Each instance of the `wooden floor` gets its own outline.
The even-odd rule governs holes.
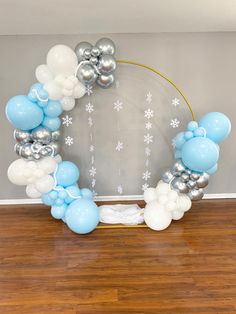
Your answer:
[[[170,314],[236,313],[236,200],[234,201],[203,201],[195,204],[193,208],[181,221],[173,223],[169,229],[159,233],[146,229],[123,229],[97,230],[90,235],[82,236],[74,234],[61,222],[51,219],[48,208],[42,206],[26,207],[0,207],[0,313],[6,314],[61,313],[76,314],[111,313],[136,313]]]

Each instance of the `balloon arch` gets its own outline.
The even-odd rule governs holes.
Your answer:
[[[77,183],[80,173],[78,167],[70,161],[62,161],[59,151],[60,126],[61,122],[59,117],[64,110],[72,110],[75,105],[75,100],[84,96],[88,88],[96,83],[100,88],[107,88],[115,82],[114,72],[118,63],[129,64],[145,68],[157,74],[170,83],[180,94],[190,110],[193,120],[188,123],[186,132],[179,132],[173,140],[176,160],[169,170],[165,172],[155,188],[147,188],[144,193],[145,207],[140,213],[148,227],[155,230],[162,230],[168,227],[172,220],[180,220],[191,207],[191,201],[200,200],[204,194],[203,188],[207,187],[210,175],[216,172],[219,155],[219,143],[229,135],[231,128],[230,120],[223,113],[215,112],[207,113],[197,122],[193,111],[187,99],[174,82],[158,71],[146,65],[131,61],[115,60],[115,44],[109,38],[101,38],[94,46],[87,42],[82,42],[77,45],[74,51],[69,47],[64,45],[57,45],[51,48],[47,55],[46,64],[39,65],[36,69],[35,74],[38,82],[32,85],[28,94],[15,96],[9,100],[6,106],[6,116],[15,128],[14,135],[16,141],[15,151],[20,157],[9,166],[8,173],[9,180],[14,184],[26,186],[26,194],[31,198],[42,198],[43,203],[51,207],[51,214],[56,219],[62,219],[72,231],[81,234],[86,234],[97,228],[100,220],[99,209],[93,200],[93,194],[88,188],[79,188]]]

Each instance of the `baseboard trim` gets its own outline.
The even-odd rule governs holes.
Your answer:
[[[143,195],[120,195],[118,196],[99,196],[95,197],[95,201],[103,202],[106,201],[134,201],[143,200]],[[39,199],[32,199],[29,198],[25,199],[6,199],[0,200],[0,205],[15,205],[38,204],[42,204],[42,201]],[[220,193],[218,194],[206,194],[204,195],[204,199],[232,199],[236,198],[236,193]]]

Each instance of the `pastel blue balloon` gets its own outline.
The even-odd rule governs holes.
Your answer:
[[[63,186],[63,187],[67,187],[71,185],[73,185],[78,181],[79,177],[79,170],[77,166],[73,163],[69,161],[62,161],[62,162],[58,164],[58,168],[56,174],[56,176],[57,184]]]
[[[77,185],[71,185],[73,186],[69,186],[66,188],[67,196],[65,199],[65,202],[68,204],[75,200],[77,197],[81,196],[81,194],[80,190]]]
[[[93,199],[93,194],[91,190],[86,188],[84,188],[80,190],[81,192],[81,196],[84,198]]]
[[[45,116],[45,118],[43,120],[42,125],[47,128],[51,131],[55,131],[59,129],[61,124],[61,122],[60,118],[57,117],[53,118],[52,118]]]
[[[55,200],[54,204],[58,206],[60,206],[64,204],[64,200],[60,198],[59,198]]]
[[[206,132],[205,128],[201,127],[198,128],[193,131],[195,132],[193,132],[195,137],[206,137]]]
[[[34,103],[27,98],[27,96],[21,95],[13,97],[9,100],[6,106],[6,115],[8,119],[15,127],[25,131],[33,129],[37,127],[42,123],[44,116],[42,109],[40,108]]]
[[[192,131],[188,131],[184,133],[184,138],[187,140],[191,139],[192,137],[193,139],[193,135],[194,136]]]
[[[50,196],[50,192],[48,193],[46,193],[42,195],[42,201],[45,205],[50,206],[52,206],[54,202],[54,201]]]
[[[191,121],[189,122],[187,127],[189,131],[193,131],[198,128],[198,123],[195,121]]]
[[[46,116],[53,118],[58,117],[62,112],[63,111],[61,103],[57,101],[53,100],[49,100],[47,105],[44,109],[44,112]]]
[[[206,172],[210,175],[214,174],[217,170],[218,168],[218,164],[215,164],[212,168],[207,170]]]
[[[97,206],[92,200],[83,198],[84,199],[79,199],[72,202],[68,207],[65,216],[66,222],[68,226],[73,232],[81,234],[85,234],[90,232],[94,230],[98,224],[99,222],[99,211]]]
[[[221,142],[222,141],[227,138],[231,130],[231,123],[228,117],[222,113],[218,112],[210,112],[202,117],[199,122],[199,126],[200,126],[206,129],[206,136],[213,141],[217,143]]]
[[[181,149],[183,145],[184,145],[186,141],[185,138],[185,133],[183,132],[179,132],[181,133],[178,133],[174,139],[175,146],[177,149]]]
[[[207,138],[203,137],[195,137],[186,142],[182,148],[182,160],[185,165],[186,166],[190,169],[199,172],[204,172],[211,168],[217,163],[219,156],[219,151],[217,147],[214,142]]]
[[[51,209],[51,215],[56,219],[62,219],[65,215],[65,213],[67,209],[67,205],[65,204],[58,206],[56,205],[52,206]]]

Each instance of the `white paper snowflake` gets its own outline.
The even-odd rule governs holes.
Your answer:
[[[65,144],[69,146],[73,145],[73,138],[69,136],[68,135],[65,139]]]
[[[94,152],[94,145],[90,145],[90,149],[89,147],[90,152]]]
[[[62,122],[63,120],[62,124],[65,125],[67,126],[65,127],[69,127],[70,124],[71,126],[73,122],[72,121],[72,117],[70,117],[67,115],[63,117],[62,118]]]
[[[149,109],[145,110],[144,114],[145,118],[149,119],[153,117],[154,115],[154,111],[152,109],[148,108]]]
[[[150,129],[152,128],[152,124],[149,120],[145,125],[145,128],[149,130]]]
[[[180,100],[178,98],[174,98],[173,100],[172,98],[172,105],[176,107],[180,104]]]
[[[123,103],[119,100],[117,100],[114,104],[114,110],[116,110],[118,112],[123,109]]]
[[[152,101],[152,94],[149,92],[151,91],[149,91],[146,96],[146,101],[150,104]]]
[[[123,148],[123,142],[118,141],[118,142],[115,149],[118,151],[121,151]]]
[[[172,128],[178,128],[180,123],[180,121],[176,118],[174,119],[172,119],[170,123],[170,126],[172,126]]]
[[[87,103],[89,104],[86,104],[86,109],[85,109],[88,113],[92,113],[94,111],[94,107],[91,103]]]
[[[145,163],[145,166],[148,167],[149,165],[149,160],[147,159]]]
[[[151,149],[148,147],[146,147],[145,150],[145,154],[146,156],[150,156],[151,154]]]
[[[142,177],[146,182],[151,176],[151,172],[147,170],[143,173]]]
[[[144,191],[150,186],[148,185],[150,184],[146,183],[142,185],[142,191]]]
[[[93,121],[92,117],[89,117],[88,120],[88,125],[91,127],[93,125]]]
[[[123,188],[120,184],[117,188],[117,192],[120,194],[124,193],[123,192]]]
[[[92,166],[90,170],[89,168],[89,172],[90,176],[94,177],[96,174],[96,168]]]
[[[86,93],[89,97],[93,92],[93,88],[90,84],[90,86],[86,86]]]
[[[96,180],[97,179],[93,178],[91,184],[92,188],[94,188],[96,184]]]
[[[145,135],[144,136],[144,142],[147,144],[149,144],[153,142],[153,135],[150,135],[149,133]]]

